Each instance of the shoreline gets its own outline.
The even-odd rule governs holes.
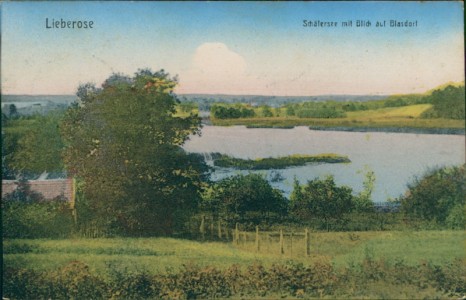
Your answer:
[[[465,129],[457,128],[423,128],[401,127],[351,127],[339,126],[335,127],[313,126],[308,126],[309,130],[328,131],[335,131],[358,132],[375,132],[398,133],[426,134],[433,134],[456,135],[465,135]]]
[[[206,126],[215,126],[222,127],[239,126],[243,126],[249,129],[293,129],[296,127],[306,127],[310,130],[323,131],[331,131],[354,132],[375,132],[398,133],[425,134],[457,135],[466,135],[466,128],[431,128],[409,127],[362,127],[334,126],[318,126],[296,125],[263,125],[231,124],[223,124],[225,125],[214,124],[211,122],[203,122],[202,124]]]

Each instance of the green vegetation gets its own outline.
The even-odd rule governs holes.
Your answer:
[[[252,118],[232,119],[220,120],[216,119],[212,120],[213,125],[222,126],[244,125],[251,128],[278,128],[285,127],[290,128],[296,126],[308,126],[312,128],[333,129],[339,128],[341,130],[359,130],[363,131],[378,130],[397,130],[402,131],[406,129],[411,129],[435,133],[436,130],[450,130],[455,131],[459,130],[464,133],[464,121],[449,119],[433,119],[407,118],[384,118],[378,119],[368,118],[365,120],[359,120],[358,118],[324,119],[302,119],[295,117],[277,117],[273,118]]]
[[[348,157],[335,154],[304,155],[294,155],[282,157],[272,158],[246,159],[241,159],[222,154],[215,153],[211,156],[214,158],[214,165],[220,167],[229,167],[248,170],[257,170],[280,169],[296,166],[301,166],[310,163],[349,163],[350,161]]]
[[[430,96],[428,96],[428,101],[432,103],[433,106],[429,110],[424,112],[422,116],[426,118],[444,118],[464,120],[465,118],[465,86],[452,86],[450,85],[442,89],[434,90]]]
[[[3,296],[15,299],[113,299],[249,297],[294,297],[375,298],[461,297],[466,291],[466,273],[463,244],[465,233],[464,166],[434,170],[409,185],[409,193],[394,202],[385,212],[372,205],[371,195],[376,177],[367,169],[362,191],[355,196],[349,187],[335,185],[333,177],[312,180],[302,185],[296,180],[290,202],[262,176],[255,174],[233,176],[214,183],[207,180],[208,170],[200,155],[185,153],[181,147],[190,135],[199,133],[200,123],[194,104],[187,102],[181,105],[172,91],[177,82],[163,71],[140,70],[132,77],[115,74],[109,77],[100,89],[89,83],[78,87],[79,102],[72,105],[65,114],[23,117],[11,106],[8,119],[2,120],[2,169],[4,177],[27,173],[65,169],[77,179],[76,205],[73,211],[63,199],[48,201],[30,189],[27,180],[20,180],[18,190],[2,198],[2,232],[4,239]],[[425,95],[405,95],[368,103],[343,103],[295,104],[277,108],[267,106],[217,105],[215,122],[248,122],[252,126],[292,126],[309,122],[309,126],[336,126],[384,128],[406,126],[424,129],[459,128],[461,115],[451,114],[460,89],[448,87]],[[349,162],[349,158],[332,154],[313,156],[300,155],[247,161],[214,153],[216,165],[250,169],[279,168],[316,162]],[[303,244],[304,228],[311,229],[311,254],[303,255],[309,243]],[[204,242],[177,239],[172,237],[190,237]],[[276,229],[286,229],[285,237],[279,235]],[[440,100],[448,96],[448,106]]]
[[[356,197],[355,195],[353,203],[354,205],[354,211],[358,213],[365,213],[373,211],[374,205],[371,197],[375,186],[375,180],[376,180],[374,171],[373,171],[367,166],[365,166],[365,172],[366,170],[365,178],[363,182],[363,189]],[[362,174],[362,171],[357,172]]]
[[[363,260],[368,253],[375,260],[385,259],[392,262],[402,260],[407,264],[413,266],[425,261],[435,264],[443,264],[453,260],[464,258],[463,244],[457,241],[464,240],[466,232],[462,231],[371,231],[350,233],[346,232],[311,232],[311,255],[305,258],[299,240],[295,237],[293,254],[289,252],[290,241],[289,236],[285,236],[285,254],[281,255],[278,246],[278,237],[268,240],[264,231],[261,237],[261,251],[257,253],[254,246],[253,232],[248,238],[248,242],[241,240],[238,245],[231,242],[202,242],[171,238],[103,238],[87,239],[83,238],[69,239],[6,239],[3,246],[4,265],[14,268],[25,268],[41,271],[51,270],[72,261],[80,261],[88,265],[92,271],[100,275],[105,274],[107,263],[116,264],[130,272],[144,270],[154,274],[181,270],[183,265],[196,263],[200,266],[214,266],[224,269],[234,264],[245,266],[258,262],[270,267],[274,262],[283,263],[290,259],[307,264],[323,259],[329,260],[337,266],[343,266]]]
[[[466,209],[466,202],[465,197],[466,193],[465,180],[466,179],[464,166],[456,167],[432,170],[421,178],[408,185],[408,193],[401,201],[403,211],[409,215],[426,220],[435,222],[453,228],[464,228],[466,225],[466,219],[465,215]]]
[[[73,230],[74,224],[69,204],[59,197],[50,201],[45,201],[42,194],[32,191],[26,179],[18,181],[18,188],[12,193],[2,197],[2,238],[37,238],[48,237],[59,238],[68,237]]]
[[[272,188],[266,179],[257,174],[250,174],[246,175],[239,175],[230,177],[213,184],[204,196],[202,204],[204,211],[209,213],[214,219],[222,220],[231,226],[236,223],[248,222],[255,225],[262,223],[270,224],[279,222],[286,216],[288,203],[285,198],[279,190]]]
[[[379,111],[375,110],[359,112],[348,112],[346,118],[335,118],[327,119],[288,117],[281,117],[265,118],[259,117],[251,118],[229,119],[211,119],[214,125],[222,126],[243,125],[252,128],[291,128],[295,126],[308,126],[312,129],[349,130],[352,131],[398,131],[402,132],[407,131],[433,133],[457,133],[464,134],[464,121],[444,118],[428,119],[414,116],[409,114],[395,116],[392,114],[400,112],[400,108],[384,108]],[[421,111],[421,108],[426,109],[431,106],[419,105],[414,107],[405,107],[404,110],[416,110]]]
[[[67,111],[61,126],[61,131],[65,144],[63,155],[68,172],[82,181],[83,206],[88,213],[94,215],[88,219],[98,221],[93,225],[111,234],[147,235],[168,234],[182,230],[184,221],[197,206],[200,196],[200,188],[206,168],[199,156],[185,153],[181,147],[191,134],[199,134],[200,120],[197,116],[179,117],[175,115],[179,101],[172,92],[178,82],[163,71],[139,70],[132,78],[117,74],[110,76],[99,89],[90,84],[79,86],[77,94],[81,103],[72,107]]]
[[[332,176],[330,176],[322,180],[315,179],[302,186],[296,181],[294,190],[290,200],[291,215],[302,221],[309,221],[313,218],[319,219],[327,230],[330,231],[330,225],[334,223],[344,221],[345,214],[351,212],[354,205],[350,187],[337,187]]]
[[[228,225],[231,229],[238,222],[250,229],[259,224],[265,229],[280,226],[289,226],[299,228],[307,227],[317,230],[349,231],[386,230],[399,230],[403,228],[422,229],[464,229],[466,225],[464,215],[464,167],[456,167],[436,170],[410,185],[410,193],[382,209],[373,206],[371,196],[375,178],[373,172],[368,170],[363,184],[364,189],[355,196],[350,188],[336,186],[332,177],[312,180],[302,185],[296,180],[290,201],[286,201],[281,192],[271,187],[267,180],[258,174],[239,175],[223,179],[215,183],[203,183],[203,191],[199,204],[192,209],[176,219],[177,224],[173,224],[174,228],[183,228],[173,233],[179,236],[198,237],[202,216],[206,217],[212,227]],[[31,191],[26,182],[20,181],[20,188],[3,198],[2,206],[3,238],[58,237],[80,236],[84,237],[121,236],[121,231],[112,231],[112,226],[103,227],[100,219],[96,219],[96,211],[82,189],[83,182],[79,183],[76,204],[77,221],[73,217],[71,209],[61,200],[46,202],[42,201],[42,196]],[[148,231],[146,235],[158,235],[157,231]]]
[[[7,179],[13,178],[18,174],[41,173],[45,171],[50,172],[59,172],[63,171],[64,165],[61,156],[61,152],[63,148],[63,142],[59,132],[59,125],[63,116],[63,112],[53,112],[45,116],[36,115],[5,120],[2,126],[2,163],[3,171],[2,178]]]
[[[253,242],[240,244],[209,242],[204,243],[168,238],[83,239],[75,240],[7,240],[4,245],[3,296],[15,299],[50,298],[96,298],[135,299],[160,298],[265,297],[321,297],[340,298],[344,296],[358,298],[417,298],[421,295],[459,298],[465,291],[464,253],[460,241],[464,238],[464,231],[430,231],[406,232],[315,233],[311,234],[311,256],[306,257],[296,252],[291,258],[288,252],[281,256],[278,251],[272,253],[267,250],[270,245],[265,240],[261,247],[266,253],[257,253],[250,249]]]
[[[256,114],[254,110],[246,106],[240,105],[231,106],[219,105],[213,105],[210,109],[212,116],[219,119],[230,119],[243,118],[254,117]]]
[[[308,102],[288,104],[276,109],[274,114],[265,115],[260,112],[260,108],[253,108],[255,113],[251,116],[238,116],[234,119],[226,117],[219,118],[212,113],[211,118],[214,125],[226,126],[233,125],[245,125],[252,128],[257,127],[264,127],[275,128],[299,126],[309,126],[313,129],[321,129],[332,128],[338,130],[354,130],[369,131],[373,130],[386,131],[398,131],[436,133],[457,133],[464,134],[464,84],[458,85],[448,85],[423,94],[409,95],[394,95],[382,100],[378,100],[362,102],[339,102],[330,100],[323,102]],[[241,107],[241,104],[236,104],[236,107]]]

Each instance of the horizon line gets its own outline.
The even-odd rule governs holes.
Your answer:
[[[377,94],[373,93],[367,94],[354,94],[350,93],[346,94],[342,93],[336,94],[325,94],[303,95],[278,95],[256,94],[237,94],[215,93],[173,93],[177,96],[190,95],[194,95],[225,96],[232,96],[255,97],[318,97],[341,96],[371,96],[384,97],[402,95],[421,95],[437,89],[443,88],[450,85],[465,85],[465,80],[460,81],[448,81],[433,88],[427,89],[423,92],[411,93],[404,93],[382,94]],[[0,93],[0,97],[3,96],[77,96],[74,94],[42,94],[4,93]]]

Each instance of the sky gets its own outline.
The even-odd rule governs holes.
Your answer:
[[[74,94],[80,84],[91,82],[99,85],[113,73],[134,74],[139,68],[164,69],[172,75],[178,75],[179,84],[175,91],[180,94],[215,94],[301,96],[335,94],[380,95],[423,92],[450,81],[464,81],[464,7],[462,1],[452,2],[137,2],[1,2],[1,94],[16,94],[45,95]],[[93,29],[45,28],[46,20],[93,21]],[[337,22],[337,27],[303,27],[304,21]],[[417,27],[389,27],[390,20],[417,22]],[[370,21],[371,26],[357,27],[356,20]],[[378,22],[386,21],[386,27],[375,27]],[[352,21],[352,26],[342,27],[342,22]]]

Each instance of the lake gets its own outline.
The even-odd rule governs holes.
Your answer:
[[[279,173],[284,180],[276,182],[271,182],[273,186],[280,189],[288,196],[292,192],[293,178],[296,177],[302,184],[317,177],[323,178],[328,175],[333,175],[337,184],[350,186],[356,193],[362,190],[364,175],[368,169],[374,171],[376,180],[373,198],[374,202],[384,202],[388,199],[398,197],[406,192],[407,184],[417,176],[421,176],[427,171],[435,167],[458,165],[465,163],[465,135],[410,134],[404,133],[321,131],[311,130],[306,127],[296,127],[292,129],[271,129],[265,128],[249,129],[244,126],[223,127],[219,126],[203,126],[202,135],[193,137],[183,146],[188,152],[203,153],[217,152],[240,158],[259,158],[285,156],[295,154],[308,154],[333,153],[348,156],[352,163],[347,164],[313,164],[274,171],[253,171],[257,173],[263,173],[268,179]],[[217,180],[240,173],[246,174],[252,171],[241,171],[223,168],[216,168],[210,179]]]

